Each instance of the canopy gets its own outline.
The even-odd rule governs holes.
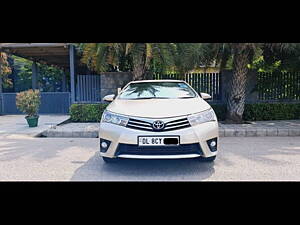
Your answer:
[[[63,69],[68,69],[70,65],[69,60],[69,46],[72,43],[0,43],[0,51],[2,51],[31,60],[37,62],[59,67]]]

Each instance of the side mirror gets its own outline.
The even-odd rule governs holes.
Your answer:
[[[103,99],[103,101],[112,102],[114,100],[115,96],[115,94],[110,94],[112,95],[106,95]]]
[[[211,99],[212,98],[211,95],[210,95],[206,93],[200,93],[200,94],[202,98],[202,99],[207,100]]]
[[[117,91],[118,95],[120,93],[122,89],[120,88],[118,88]]]

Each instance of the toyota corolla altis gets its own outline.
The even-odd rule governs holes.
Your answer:
[[[173,80],[148,80],[144,81],[135,81],[131,82],[124,87],[116,97],[113,95],[108,95],[104,97],[105,101],[111,102],[103,113],[100,125],[100,153],[105,162],[111,162],[118,158],[151,159],[201,158],[210,161],[215,160],[218,149],[218,124],[216,116],[212,108],[204,99],[210,99],[209,95],[205,93],[198,94],[190,85],[183,81]]]

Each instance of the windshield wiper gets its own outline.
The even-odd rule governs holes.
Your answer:
[[[190,97],[192,96],[188,97],[178,97],[179,99],[192,98],[196,98],[194,97]]]
[[[131,100],[137,100],[150,99],[170,99],[166,97],[144,97],[142,98],[136,98]]]

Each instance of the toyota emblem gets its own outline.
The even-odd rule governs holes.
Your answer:
[[[165,125],[163,121],[157,120],[158,121],[154,121],[152,125],[153,129],[156,130],[163,130]]]

